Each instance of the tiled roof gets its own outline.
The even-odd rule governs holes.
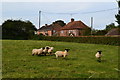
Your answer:
[[[81,29],[89,27],[86,25],[81,21],[72,21],[74,22],[70,22],[62,28],[61,27],[62,30],[75,29]]]
[[[46,25],[48,26],[43,26],[38,30],[55,30],[59,31],[60,30],[62,26],[60,26],[60,25],[56,23],[57,24]]]
[[[63,27],[58,24],[53,24],[52,27],[52,29],[57,31],[62,30],[60,29]]]
[[[113,29],[109,31],[106,35],[120,35],[120,28],[113,28]]]
[[[37,30],[47,30],[51,29],[51,25],[47,25],[49,26],[43,26],[39,29]]]
[[[69,22],[67,25],[63,26],[63,27],[58,24],[57,23],[45,26],[43,26],[39,29],[40,31],[45,30],[54,30],[58,31],[63,30],[76,29],[81,29],[88,28],[87,24],[86,26],[82,21],[72,21],[74,22]]]

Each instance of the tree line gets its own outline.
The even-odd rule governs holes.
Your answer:
[[[37,29],[30,21],[14,20],[9,20],[5,21],[2,25],[2,39],[28,39],[32,37],[33,35],[34,37],[34,31],[38,30]]]

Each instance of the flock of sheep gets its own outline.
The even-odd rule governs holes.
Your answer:
[[[52,55],[53,53],[53,51],[54,47],[46,46],[47,47],[43,47],[39,49],[33,49],[32,52],[33,57],[34,55],[38,55],[38,56],[43,54],[44,55],[46,56],[46,54]],[[57,59],[59,57],[64,57],[64,58],[70,53],[68,53],[70,49],[65,49],[65,51],[57,51],[54,53]],[[96,52],[95,56],[98,60],[96,61],[101,62],[102,53],[101,52],[103,51],[97,51],[97,54]]]
[[[46,46],[47,47],[43,47],[39,49],[33,49],[32,52],[33,57],[34,55],[38,55],[38,56],[43,54],[43,55],[47,56],[45,55],[48,54],[52,55],[53,53],[53,51],[54,47]],[[57,58],[61,56],[65,58],[68,54],[68,51],[71,49],[65,49],[65,51],[56,51],[54,54],[56,55],[56,59]]]

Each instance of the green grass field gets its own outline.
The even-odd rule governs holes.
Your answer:
[[[47,41],[21,40],[3,40],[2,43],[2,77],[5,78],[118,78],[118,46],[103,45],[93,44],[84,44],[80,43],[64,42]],[[55,59],[55,55],[49,56],[50,55],[44,56],[32,56],[31,53],[32,49],[37,48],[43,47],[46,46],[51,46],[55,47],[54,52],[58,50],[64,50],[65,48],[69,48],[70,50],[70,55],[65,59],[61,58]],[[95,56],[94,56],[97,50],[102,50],[103,52],[102,62],[101,63],[97,62]]]

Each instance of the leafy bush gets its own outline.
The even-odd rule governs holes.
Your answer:
[[[53,41],[57,41],[70,42],[84,43],[98,44],[112,45],[117,45],[118,46],[120,41],[120,37],[89,37],[91,36],[87,37],[56,37],[50,36],[52,37],[48,36],[37,36],[39,35],[33,37],[35,38],[32,39],[37,40],[42,40]]]
[[[29,21],[15,20],[9,20],[9,19],[3,23],[1,27],[2,27],[2,39],[16,39],[21,40],[25,39],[25,40],[30,38],[34,35],[34,31],[36,31],[37,30],[35,26]]]

